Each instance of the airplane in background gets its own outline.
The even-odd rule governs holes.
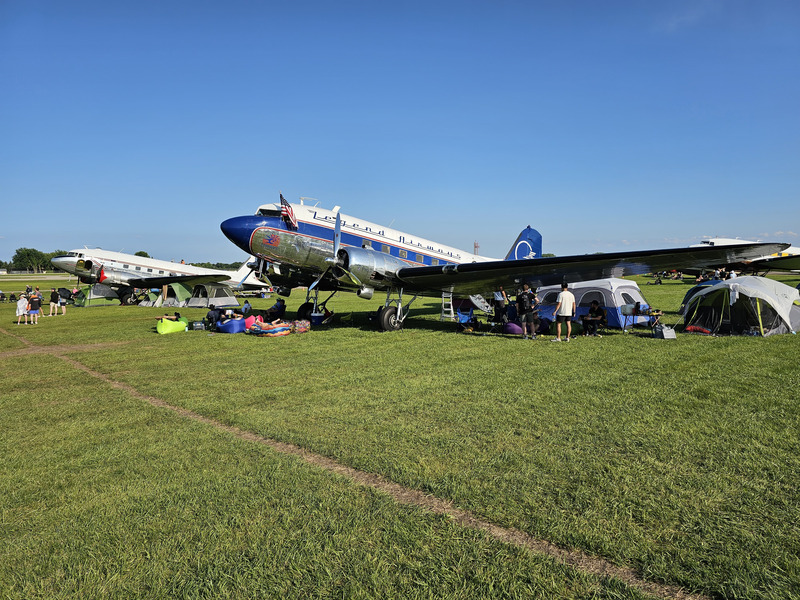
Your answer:
[[[175,283],[190,285],[216,283],[236,289],[261,289],[266,286],[253,273],[248,263],[243,264],[238,271],[211,269],[106,250],[84,248],[69,251],[66,255],[54,257],[50,262],[57,268],[77,276],[81,282],[88,284],[101,283],[116,290],[122,304],[129,304],[135,301],[134,288],[154,288]]]
[[[732,269],[739,270],[766,273],[772,271],[795,271],[800,270],[800,247],[790,246],[780,251],[757,257],[745,262],[730,265]],[[715,237],[701,240],[700,244],[693,245],[692,247],[719,246],[742,244],[752,244],[758,242],[736,238],[727,238]]]
[[[789,244],[762,243],[541,258],[541,234],[529,227],[522,231],[503,260],[483,257],[341,213],[338,206],[330,210],[300,203],[288,203],[281,194],[279,203],[261,205],[256,214],[226,219],[220,226],[225,236],[239,248],[255,257],[257,274],[276,287],[279,294],[288,295],[293,287],[307,287],[306,302],[298,309],[298,318],[305,318],[322,307],[338,290],[351,290],[364,299],[371,299],[375,291],[387,292],[384,305],[378,312],[378,324],[384,330],[399,330],[407,316],[411,305],[417,297],[450,294],[461,297],[490,294],[502,285],[510,291],[526,282],[533,288],[545,285],[649,273],[668,269],[713,268],[784,250]],[[331,295],[320,304],[318,297],[319,291],[330,291]],[[413,296],[404,305],[404,296]]]

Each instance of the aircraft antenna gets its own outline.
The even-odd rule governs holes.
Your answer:
[[[313,201],[315,202],[314,206],[316,206],[319,204],[319,200],[315,198],[307,197],[300,197],[299,199],[302,205],[303,204],[304,204],[306,200]]]

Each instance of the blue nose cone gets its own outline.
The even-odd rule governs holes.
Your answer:
[[[257,216],[242,216],[228,219],[221,223],[220,227],[225,236],[238,247],[249,254],[251,253],[250,244],[252,234],[255,229],[263,224],[263,217]]]

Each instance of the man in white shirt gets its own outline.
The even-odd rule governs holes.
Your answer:
[[[561,342],[561,323],[567,322],[567,335],[566,340],[570,342],[571,336],[571,325],[572,319],[575,315],[576,305],[575,297],[568,289],[567,283],[562,283],[562,289],[557,298],[557,304],[553,315],[557,321],[557,338],[551,341]]]

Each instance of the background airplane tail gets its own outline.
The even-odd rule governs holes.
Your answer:
[[[234,275],[230,278],[238,283],[237,287],[242,287],[243,284],[258,285],[259,283],[252,274],[252,264],[255,260],[255,257],[250,256],[247,261],[243,263],[237,271],[233,274]]]
[[[536,258],[542,257],[542,236],[538,231],[528,226],[519,234],[504,260],[518,260]]]

